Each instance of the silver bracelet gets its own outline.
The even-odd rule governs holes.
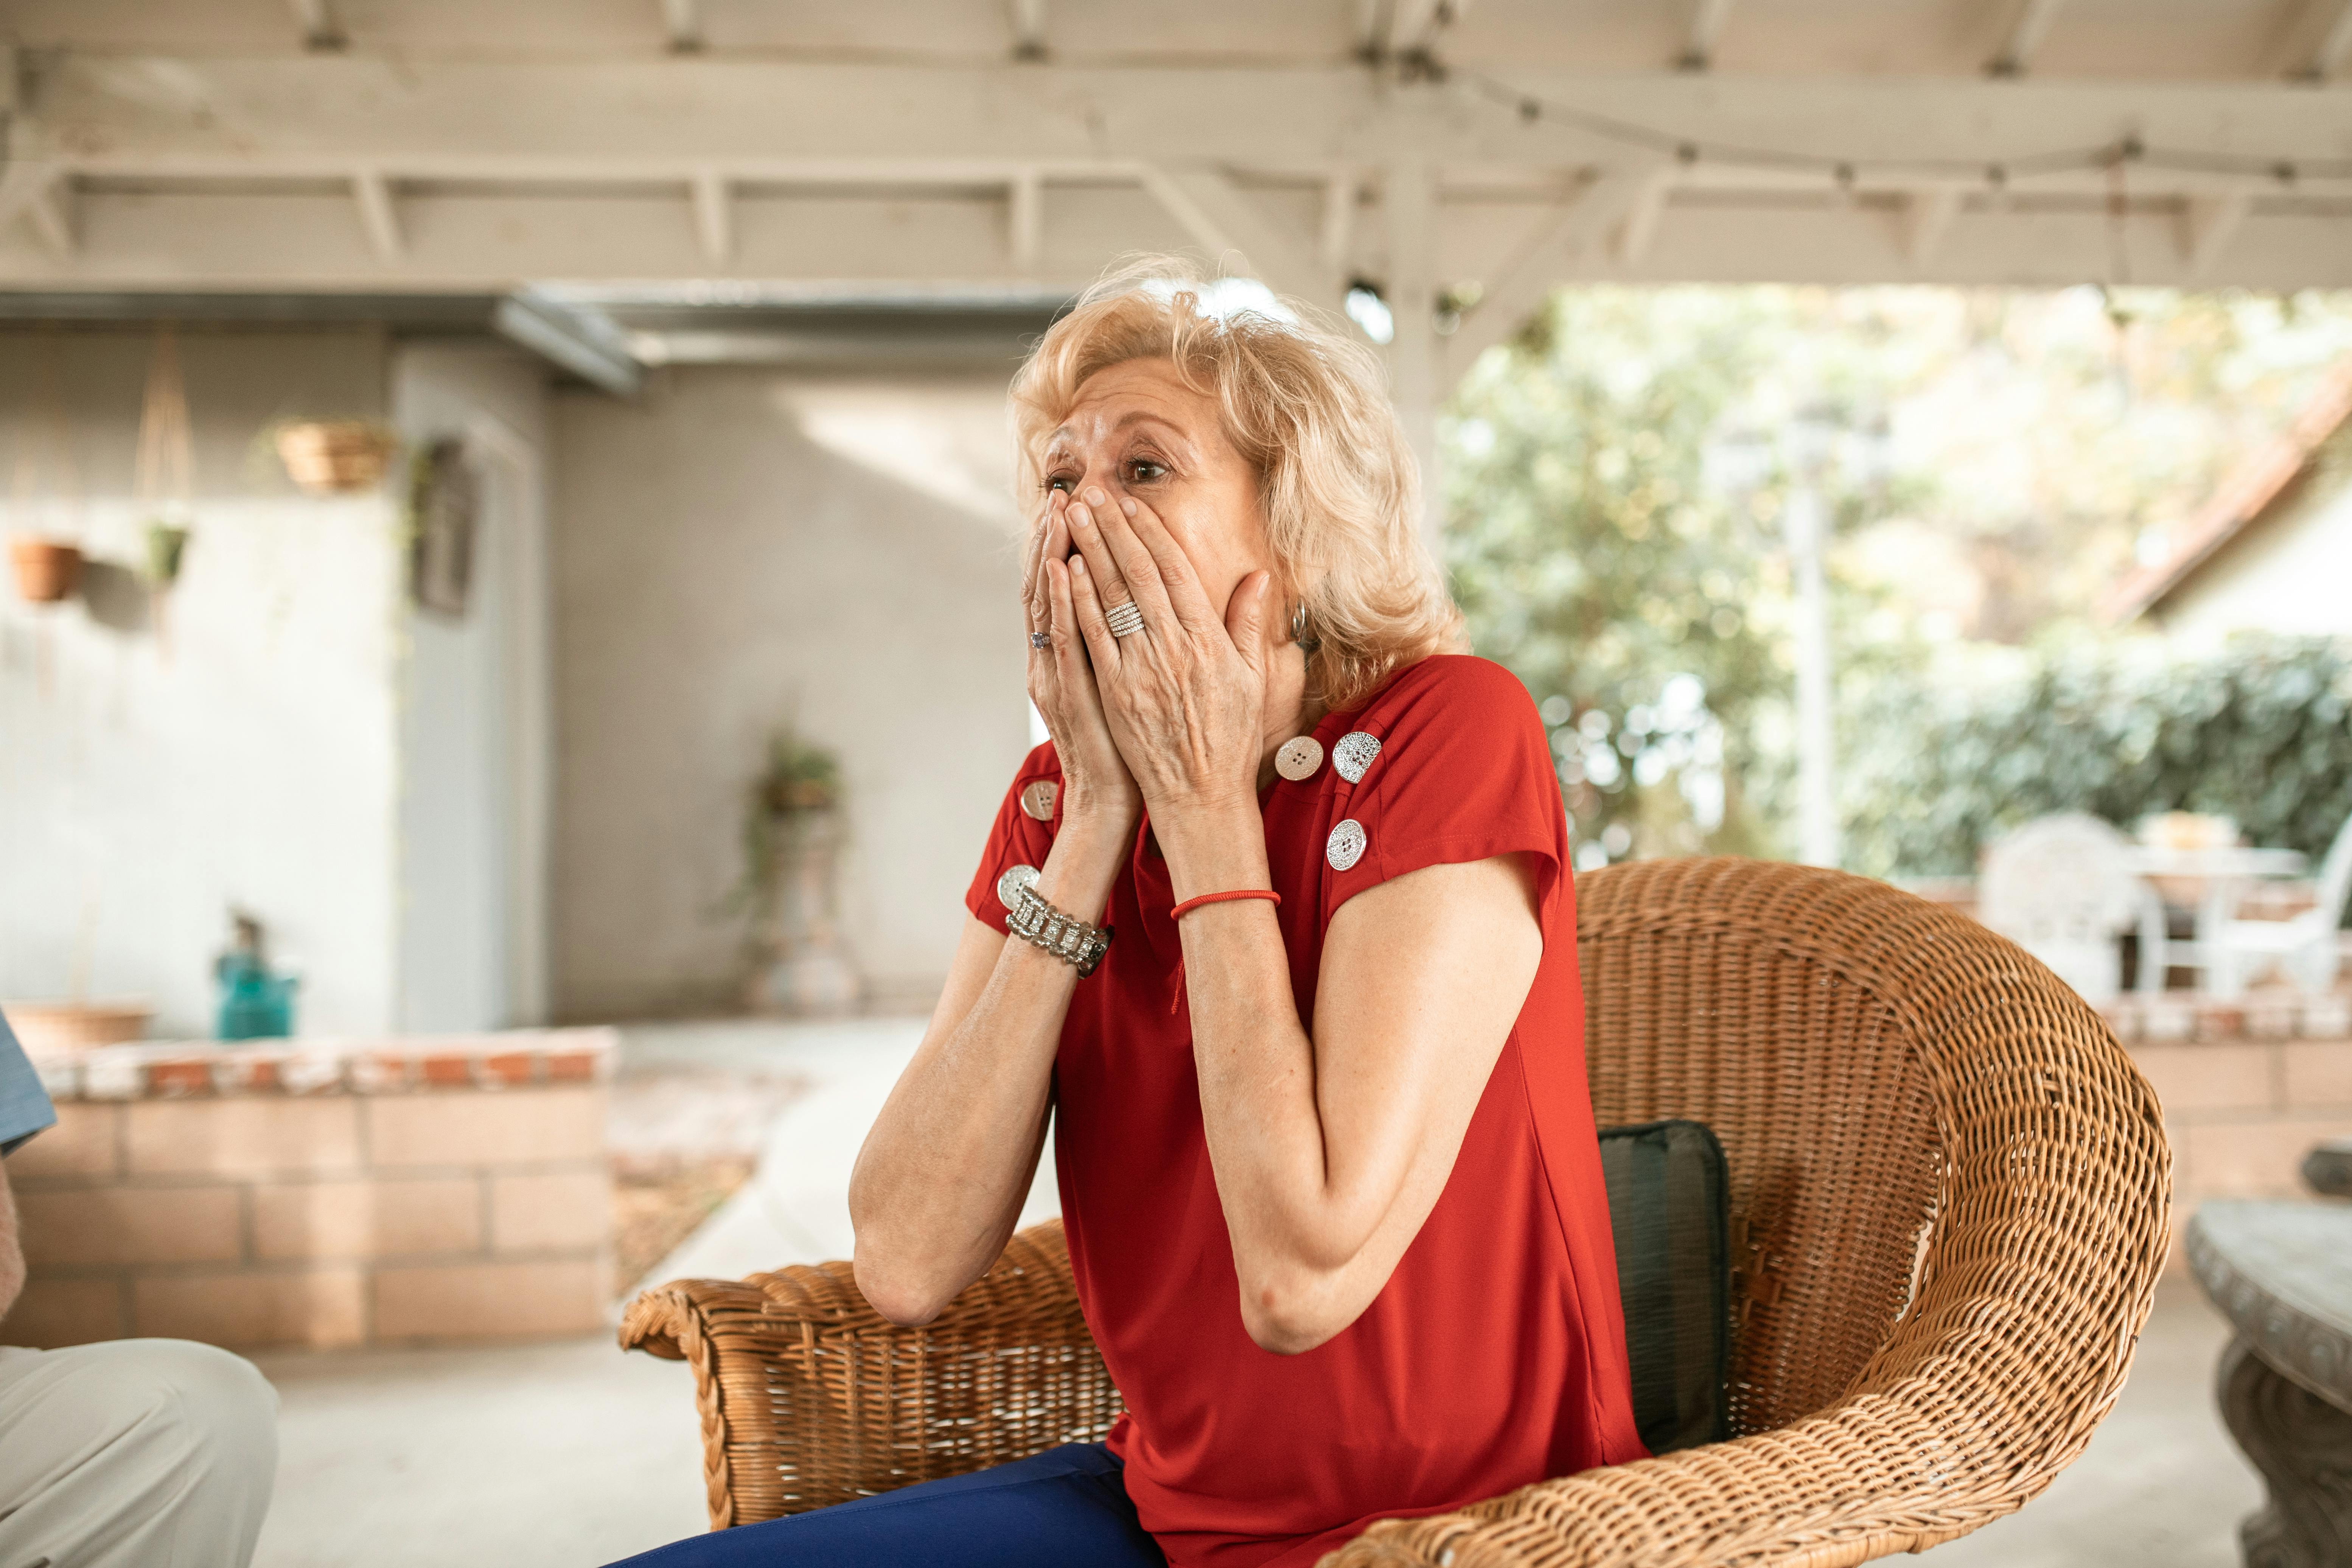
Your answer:
[[[999,900],[1011,906],[1005,930],[1069,963],[1082,979],[1092,973],[1108,947],[1113,932],[1108,928],[1089,924],[1059,910],[1034,890],[1037,871],[1025,866],[1010,868],[999,881]]]

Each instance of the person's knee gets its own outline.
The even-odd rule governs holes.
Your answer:
[[[165,1440],[161,1447],[181,1466],[227,1485],[261,1488],[264,1496],[276,1470],[278,1400],[275,1390],[250,1362],[217,1347],[178,1340],[131,1340],[84,1347],[78,1352],[91,1359],[81,1382],[85,1396],[100,1405],[91,1414],[120,1430],[142,1429]]]

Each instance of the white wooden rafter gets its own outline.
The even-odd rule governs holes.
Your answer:
[[[380,262],[392,263],[400,260],[405,248],[392,184],[381,170],[365,167],[351,174],[351,188],[360,220],[372,252]]]
[[[1018,171],[1008,184],[1007,197],[1008,247],[1016,270],[1025,273],[1036,271],[1042,260],[1045,179],[1041,170],[1030,168]]]
[[[2326,81],[2338,73],[2352,58],[2352,0],[2322,0],[2322,5],[2330,5],[2332,12],[2309,58],[2297,74],[2310,80]]]
[[[1225,173],[1211,169],[1150,167],[1144,169],[1143,183],[1154,198],[1220,266],[1240,261],[1241,268],[1280,293],[1328,307],[1339,303],[1337,281],[1308,245],[1283,230]]]
[[[1612,238],[1611,252],[1621,264],[1638,267],[1647,257],[1678,179],[1678,171],[1673,166],[1663,166],[1650,172],[1643,180]]]
[[[51,255],[61,259],[70,258],[79,247],[75,212],[75,200],[70,182],[63,178],[51,180],[31,197],[25,213],[41,242]]]
[[[1012,53],[1014,58],[1028,61],[1042,61],[1049,57],[1047,0],[1007,0],[1008,18],[1012,35]]]
[[[289,0],[289,8],[299,29],[304,47],[314,50],[330,50],[341,48],[346,41],[331,0]]]
[[[1479,353],[1514,334],[1551,289],[1605,244],[1663,172],[1653,163],[1606,172],[1580,184],[1544,215],[1535,233],[1515,256],[1500,258],[1479,297],[1445,343],[1445,379],[1455,380]]]
[[[1703,71],[1710,69],[1719,39],[1732,10],[1734,0],[1694,0],[1691,17],[1685,36],[1684,49],[1676,63],[1684,70]]]
[[[724,266],[731,259],[735,247],[731,188],[723,172],[708,168],[697,171],[690,184],[690,197],[698,241],[703,257],[714,266]]]
[[[1963,206],[1964,197],[1961,189],[1948,184],[1932,186],[1906,193],[1900,217],[1902,247],[1906,259],[1916,268],[1933,265]]]
[[[2014,15],[2000,49],[1988,66],[1991,75],[2015,77],[2025,73],[2055,19],[2063,0],[2017,0]]]
[[[699,0],[659,0],[662,22],[668,47],[675,53],[689,53],[700,50],[706,45]]]
[[[2192,279],[2206,276],[2242,226],[2253,205],[2252,195],[2244,191],[2189,197],[2183,202],[2181,244]]]

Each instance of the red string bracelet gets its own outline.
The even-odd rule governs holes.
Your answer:
[[[1237,889],[1201,895],[1180,902],[1171,910],[1171,921],[1178,920],[1198,907],[1217,902],[1249,900],[1267,900],[1279,906],[1282,900],[1279,893],[1270,889]]]

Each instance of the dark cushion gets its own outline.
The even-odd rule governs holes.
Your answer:
[[[1600,1144],[1612,1226],[1638,1431],[1654,1456],[1727,1438],[1728,1311],[1727,1175],[1721,1145],[1708,1128],[1696,1121],[1675,1120],[1601,1131]]]

